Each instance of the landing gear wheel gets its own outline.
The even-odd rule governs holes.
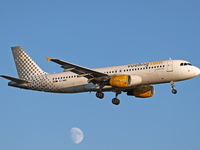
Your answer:
[[[172,91],[173,94],[176,94],[177,92],[176,88],[175,90],[174,88]]]
[[[103,93],[99,91],[96,93],[96,97],[100,98],[100,99],[104,98],[104,93]]]
[[[120,100],[117,98],[113,98],[112,101],[113,104],[118,105],[120,104]]]
[[[171,83],[172,89],[172,93],[175,94],[177,93],[177,90],[175,88],[175,82],[173,81],[169,82]]]

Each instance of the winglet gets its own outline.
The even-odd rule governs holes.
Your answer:
[[[52,59],[46,56],[47,60],[47,62],[48,62]]]

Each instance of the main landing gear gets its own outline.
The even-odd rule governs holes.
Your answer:
[[[104,98],[104,93],[101,91],[104,86],[105,85],[101,83],[100,86],[99,90],[96,94],[96,97],[102,99]]]
[[[114,98],[112,99],[112,103],[116,105],[119,105],[120,103],[120,101],[117,97],[120,93],[121,95],[121,91],[116,91],[116,97]]]
[[[99,90],[96,94],[96,98],[97,97],[101,99],[105,98],[104,97],[104,93],[100,91]]]
[[[171,83],[172,89],[172,93],[175,94],[177,93],[177,90],[173,87],[175,87],[175,82],[173,81],[169,82]]]
[[[116,97],[120,94],[121,94],[121,91],[116,91],[116,95],[115,98],[112,99],[112,103],[115,105],[119,105],[120,104],[120,100]],[[100,91],[99,90],[96,94],[96,97],[101,99],[104,98],[104,93]]]

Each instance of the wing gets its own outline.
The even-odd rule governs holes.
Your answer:
[[[4,78],[12,81],[20,84],[27,83],[31,83],[32,81],[25,80],[13,77],[4,75],[0,75],[0,77],[3,77]]]
[[[105,77],[105,76],[107,77],[108,75],[94,70],[90,69],[80,66],[73,64],[57,59],[52,59],[48,57],[45,58],[47,58],[47,62],[50,61],[54,62],[61,65],[61,69],[62,68],[66,69],[63,71],[70,71],[79,75],[79,77],[85,77],[89,79],[97,78],[101,77]]]

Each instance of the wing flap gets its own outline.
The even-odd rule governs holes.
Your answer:
[[[33,82],[31,81],[25,80],[13,77],[4,75],[0,75],[0,77],[3,77],[4,78],[12,81],[20,84],[29,83]]]

